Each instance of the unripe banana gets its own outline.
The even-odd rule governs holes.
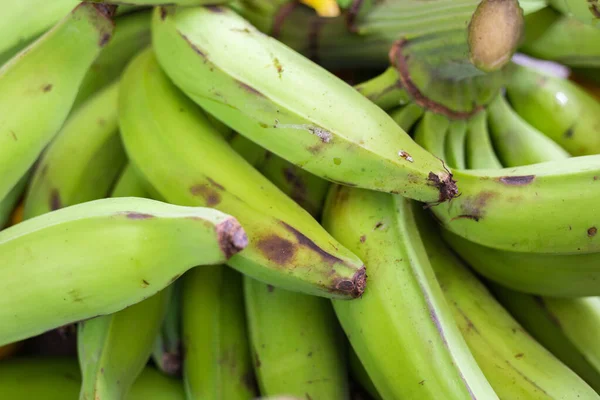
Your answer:
[[[324,226],[339,240],[364,257],[369,272],[369,285],[362,298],[348,302],[334,300],[334,308],[347,336],[381,397],[385,399],[438,399],[443,392],[443,399],[493,399],[497,397],[474,360],[453,319],[451,312],[431,268],[416,225],[412,203],[402,197],[335,185],[330,192],[323,217]]]
[[[445,156],[445,141],[447,132],[451,121],[443,115],[435,113],[431,111],[426,111],[423,117],[416,126],[414,138],[417,143],[429,151],[435,156],[443,160]]]
[[[410,103],[390,112],[390,115],[394,120],[404,131],[409,132],[412,128],[415,123],[422,117],[424,112],[423,108],[415,103]]]
[[[13,400],[28,400],[35,399],[54,400],[77,399],[80,387],[80,374],[76,360],[64,358],[30,357],[17,358],[0,363],[0,389],[3,397]],[[146,367],[134,384],[131,391],[125,400],[185,400],[183,388],[180,382],[174,379],[164,376],[151,367]]]
[[[469,169],[494,168],[501,168],[502,165],[495,154],[489,133],[487,121],[487,111],[482,111],[467,121],[467,128],[465,148],[466,158],[466,164]]]
[[[24,218],[28,219],[64,207],[106,197],[126,162],[126,156],[118,132],[117,103],[119,84],[114,83],[93,97],[68,118],[60,132],[47,148],[37,166],[25,199]]]
[[[182,295],[182,323],[184,358],[183,378],[187,399],[210,400],[223,400],[252,399],[256,396],[245,320],[242,277],[239,273],[223,265],[191,269],[183,278]]]
[[[598,0],[548,0],[549,5],[568,16],[576,18],[585,23],[600,29],[600,4]]]
[[[364,267],[357,257],[338,243],[305,211],[280,191],[233,150],[205,117],[200,109],[173,85],[161,70],[151,51],[146,51],[133,61],[122,79],[119,114],[121,134],[131,162],[148,182],[168,201],[177,204],[214,207],[237,217],[248,233],[250,242],[247,248],[229,261],[229,265],[254,278],[284,288],[327,297],[350,298],[360,296],[365,285]]]
[[[574,156],[600,154],[600,102],[568,79],[561,78],[523,66],[514,65],[513,71],[507,83],[507,93],[508,99],[517,113],[531,125],[546,135]]]
[[[523,120],[509,105],[503,95],[498,95],[494,101],[488,106],[488,112],[489,130],[496,150],[504,167],[512,167],[522,165],[528,165],[548,161],[565,159],[571,156],[563,148]]]
[[[440,161],[419,146],[380,108],[335,76],[276,40],[265,35],[233,11],[223,7],[207,7],[185,8],[156,8],[153,23],[153,45],[159,62],[169,76],[189,97],[226,124],[266,149],[322,178],[339,183],[380,191],[397,193],[426,202],[441,202],[451,199],[456,193],[456,186]]]
[[[96,92],[102,88],[117,80],[132,57],[150,43],[151,10],[126,15],[115,18],[115,29],[113,37],[109,43],[104,47],[96,60],[90,67],[81,84],[77,96],[73,105],[74,110]],[[117,8],[120,11],[122,7]]]
[[[13,212],[24,192],[26,187],[29,180],[30,174],[26,173],[4,198],[0,202],[0,230],[6,226],[10,219]]]
[[[447,133],[445,145],[445,161],[450,168],[466,169],[465,155],[465,151],[467,130],[467,121],[463,120],[456,120],[451,122]]]
[[[388,67],[383,73],[377,76],[355,86],[356,90],[384,110],[388,111],[399,106],[411,104],[411,99],[409,93],[402,87],[396,67]],[[408,130],[403,128],[406,132]]]
[[[68,323],[118,311],[156,293],[192,266],[221,263],[245,247],[247,241],[244,231],[234,218],[216,210],[177,206],[141,198],[120,198],[93,201],[61,209],[23,222],[0,232],[0,283],[0,345],[22,339]]]
[[[70,110],[84,75],[101,50],[110,39],[114,27],[110,17],[114,7],[82,3],[69,14],[51,30],[0,69],[0,160],[0,199],[3,199],[32,165],[44,147],[60,129]],[[32,110],[36,110],[36,116],[32,117]]]

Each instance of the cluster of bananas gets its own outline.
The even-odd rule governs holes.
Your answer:
[[[128,0],[125,7],[102,2],[27,0],[7,5],[0,29],[0,219],[0,273],[0,399],[101,400],[264,399],[600,399],[600,297],[600,142],[600,97],[564,75],[563,64],[578,72],[578,82],[592,82],[600,68],[600,7],[595,1],[535,0],[399,0],[382,3],[305,1],[319,12],[286,0],[186,1]],[[50,331],[72,340],[77,357],[42,356],[27,346]],[[354,87],[323,67],[359,67],[366,78]],[[512,57],[517,48],[531,56],[562,63],[558,71],[522,55]],[[308,28],[310,46],[296,39]]]

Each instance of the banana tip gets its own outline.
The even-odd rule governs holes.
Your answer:
[[[243,228],[235,218],[229,218],[217,226],[217,230],[219,245],[226,258],[228,259],[244,249],[248,244],[248,238]]]
[[[357,298],[361,297],[364,292],[366,285],[367,276],[365,267],[363,266],[353,275],[352,280],[343,280],[337,283],[336,288],[339,291],[348,294],[350,294],[352,298]]]

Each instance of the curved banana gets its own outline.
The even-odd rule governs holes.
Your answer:
[[[152,358],[158,369],[165,374],[173,376],[180,376],[182,371],[183,357],[181,334],[181,280],[176,280],[171,286],[171,294],[168,300],[168,305],[167,312],[160,330],[155,340],[152,354]]]
[[[0,202],[0,230],[4,228],[10,222],[11,216],[23,194],[28,183],[29,182],[30,174],[26,173],[11,190]]]
[[[571,157],[563,148],[523,120],[510,106],[503,95],[498,95],[488,107],[488,119],[490,135],[497,153],[504,167],[512,167],[522,165],[528,165],[548,161],[565,159]]]
[[[386,113],[352,87],[314,63],[272,38],[266,36],[232,10],[222,7],[170,8],[164,7],[155,9],[153,24],[153,45],[159,62],[174,83],[203,108],[234,129],[266,149],[316,175],[334,182],[381,191],[398,193],[421,201],[440,202],[451,199],[456,193],[456,185],[440,161],[417,145]]]
[[[365,259],[369,276],[369,285],[361,298],[350,302],[334,300],[334,308],[347,336],[381,397],[385,399],[439,399],[442,392],[445,399],[493,399],[497,397],[473,358],[454,321],[451,312],[432,270],[417,228],[412,203],[403,197],[335,185],[332,187],[325,207],[323,224],[341,242],[350,247]]]
[[[364,266],[357,257],[338,243],[304,210],[281,192],[234,151],[203,115],[202,111],[172,84],[160,68],[151,51],[146,51],[133,61],[122,79],[119,114],[121,134],[131,162],[167,201],[177,204],[208,206],[223,210],[239,219],[248,233],[250,242],[247,248],[229,261],[229,265],[256,279],[292,290],[328,297],[353,298],[361,295],[365,282]]]
[[[418,120],[423,116],[424,110],[422,107],[415,103],[412,102],[395,110],[390,111],[390,115],[395,122],[406,132],[410,132],[413,127]]]
[[[600,4],[598,0],[547,0],[549,5],[558,10],[565,15],[576,18],[581,21],[600,29]]]
[[[514,65],[513,70],[507,82],[507,97],[515,111],[528,123],[546,135],[574,156],[600,154],[600,102],[571,81],[523,66]]]
[[[355,89],[385,111],[388,111],[399,106],[407,105],[411,103],[411,98],[408,92],[402,86],[397,69],[390,66],[384,72],[377,76],[354,86]]]
[[[510,290],[493,284],[490,288],[503,304],[525,328],[535,338],[558,358],[559,358],[598,392],[600,392],[600,347],[597,340],[600,334],[600,298],[595,297],[572,299],[563,299],[546,297],[541,298]]]
[[[150,43],[151,35],[150,31],[151,23],[151,10],[120,16],[115,18],[115,29],[113,37],[109,43],[104,47],[98,57],[90,67],[82,81],[77,96],[73,105],[73,109],[77,109],[79,105],[83,103],[96,92],[116,80],[122,72],[132,57]],[[117,10],[121,10],[120,6]]]
[[[24,218],[28,219],[63,207],[106,197],[126,162],[126,156],[118,132],[117,102],[119,85],[114,83],[96,95],[67,119],[63,127],[45,151],[34,173],[25,199]]]
[[[256,396],[244,311],[242,275],[223,264],[192,269],[183,276],[182,293],[182,325],[184,356],[183,375],[185,391],[188,399],[227,400],[252,399]]]
[[[599,395],[578,376],[529,335],[494,298],[486,288],[452,252],[442,241],[434,227],[433,221],[427,218],[422,213],[418,214],[420,232],[433,269],[465,340],[486,377],[500,398],[507,399],[600,399]]]
[[[22,339],[71,322],[118,311],[156,293],[192,266],[221,263],[245,247],[247,240],[244,231],[234,218],[216,210],[177,206],[140,198],[119,198],[92,201],[58,210],[23,222],[0,232],[0,294],[0,345]]]
[[[110,17],[114,7],[95,5],[88,3],[82,3],[51,30],[0,69],[0,160],[0,199],[3,199],[32,165],[45,146],[59,130],[70,110],[84,75],[102,49],[110,39],[114,27]],[[32,116],[31,110],[37,110],[36,115]]]
[[[445,158],[445,145],[446,135],[451,121],[443,115],[435,113],[431,111],[426,111],[415,128],[414,141],[429,151],[435,156],[442,160]]]
[[[487,119],[487,111],[482,111],[467,121],[467,129],[465,146],[466,166],[470,169],[495,168],[501,168],[502,165],[496,155],[491,140],[488,128]]]
[[[445,161],[450,168],[466,169],[466,160],[465,153],[467,129],[467,121],[463,120],[453,120],[450,124],[446,138],[444,155]]]
[[[76,360],[68,358],[28,357],[22,357],[0,362],[0,386],[3,396],[12,400],[26,400],[37,399],[54,400],[77,399],[80,387],[80,374]],[[174,379],[164,376],[151,367],[146,367],[134,384],[129,394],[124,400],[185,400],[183,388],[180,382]]]

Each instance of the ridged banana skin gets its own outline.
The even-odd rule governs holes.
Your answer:
[[[434,227],[434,221],[419,213],[419,228],[431,263],[446,299],[450,305],[456,322],[475,359],[499,397],[503,399],[595,399],[600,398],[584,381],[531,337],[497,301],[479,280],[452,252],[442,241]]]
[[[256,395],[247,332],[243,293],[242,275],[224,265],[219,265],[192,269],[184,275],[182,290],[182,319],[184,358],[183,378],[187,399],[210,400],[224,400],[253,399]]]
[[[77,337],[78,354],[82,378],[82,385],[79,397],[81,400],[124,399],[137,377],[143,370],[150,356],[155,339],[158,334],[166,313],[168,302],[171,296],[172,284],[149,298],[113,314],[101,316],[79,322]],[[138,196],[139,192],[139,184],[131,175],[129,167],[121,176],[112,197]]]
[[[494,294],[499,300],[524,327],[531,335],[593,387],[600,394],[600,350],[597,342],[597,338],[600,331],[600,305],[597,297],[592,297],[575,299],[541,298],[510,290],[493,283],[490,287]]]
[[[341,80],[274,39],[263,34],[233,11],[223,7],[199,7],[195,8],[156,8],[153,21],[153,45],[160,63],[173,82],[207,111],[234,129],[275,154],[322,178],[339,183],[381,191],[397,193],[426,202],[445,200],[454,188],[451,178],[440,161],[414,143],[410,138],[384,111]]]
[[[56,400],[77,399],[80,387],[80,372],[76,360],[68,358],[20,357],[0,362],[0,387],[5,398],[13,400],[28,400],[35,399]],[[180,382],[174,379],[167,377],[150,367],[146,367],[134,384],[131,391],[125,400],[185,400],[183,388]]]
[[[182,207],[140,198],[120,198],[99,200],[64,208],[23,222],[0,232],[0,263],[3,267],[0,273],[1,288],[0,307],[0,345],[32,336],[68,323],[115,312],[155,294],[192,266],[222,263],[247,243],[244,232],[235,219],[219,211],[195,207]]]
[[[77,96],[73,105],[73,109],[76,109],[90,97],[99,90],[117,80],[133,56],[150,44],[151,36],[151,20],[152,12],[149,10],[122,16],[115,18],[115,29],[113,37],[109,43],[105,46],[95,61],[90,67],[85,76],[80,86]],[[117,10],[121,10],[120,6]]]
[[[445,146],[446,134],[450,124],[450,120],[441,114],[437,114],[431,111],[426,111],[423,116],[423,118],[419,121],[415,130],[414,140],[421,146],[429,151],[435,156],[443,160],[445,156]]]
[[[3,3],[2,13],[0,20],[0,36],[3,40],[0,44],[0,66],[4,61],[9,59],[50,28],[58,21],[60,20],[79,4],[79,0],[57,0],[53,1],[41,0],[21,0],[19,1],[10,1]]]
[[[571,156],[563,148],[523,120],[510,106],[503,95],[498,95],[494,101],[488,107],[488,121],[490,134],[499,158],[505,167],[513,167],[569,158]]]
[[[249,334],[260,391],[263,396],[288,395],[314,399],[348,399],[349,395],[343,334],[339,328],[330,302],[326,299],[283,290],[246,277],[244,281],[244,288]]]
[[[390,115],[394,120],[404,131],[409,132],[413,127],[416,122],[422,117],[424,112],[423,108],[415,103],[410,103],[406,105],[401,107],[390,112]]]
[[[369,277],[369,285],[361,298],[350,302],[334,301],[334,308],[344,330],[381,397],[385,399],[439,399],[442,392],[445,399],[493,399],[497,397],[473,358],[457,327],[425,253],[416,225],[411,204],[402,197],[376,192],[334,185],[331,190],[325,207],[323,224],[339,240],[365,258]]]
[[[0,230],[4,228],[8,224],[12,214],[20,199],[24,192],[26,187],[29,180],[30,174],[26,173],[4,198],[5,199],[0,200]]]
[[[463,120],[456,120],[451,122],[447,133],[445,145],[445,161],[450,168],[466,169],[466,159],[465,152],[467,128],[467,121]]]
[[[469,169],[496,168],[502,168],[502,164],[496,155],[491,140],[488,128],[486,111],[481,111],[467,121],[467,130],[465,148],[466,164]]]
[[[454,176],[460,184],[461,195],[450,202],[430,207],[445,228],[465,238],[485,246],[511,251],[541,253],[580,254],[600,252],[600,237],[597,233],[600,222],[600,207],[596,201],[600,187],[600,156],[582,156],[568,159],[512,168],[470,171],[454,170]]]
[[[574,83],[568,80],[547,74],[522,66],[514,66],[512,73],[507,81],[507,97],[515,111],[525,120],[534,127],[546,135],[574,156],[589,155],[600,153],[600,102]]]
[[[25,198],[24,218],[28,219],[63,207],[106,197],[126,162],[126,155],[118,133],[117,101],[119,90],[117,82],[99,93],[68,118],[61,130],[47,148],[37,166]]]
[[[82,3],[51,30],[0,69],[0,150],[0,157],[3,161],[0,165],[0,199],[6,195],[32,165],[44,147],[58,131],[69,113],[81,82],[87,70],[111,36],[113,25],[112,21],[94,5],[87,3]],[[37,110],[34,117],[32,110]]]
[[[549,5],[568,16],[576,18],[585,23],[600,29],[600,3],[596,0],[548,0]]]
[[[351,298],[361,295],[364,285],[364,267],[358,257],[335,241],[311,216],[254,169],[228,145],[224,138],[215,130],[196,105],[175,87],[161,70],[152,53],[148,50],[135,59],[126,71],[122,81],[119,113],[121,133],[130,161],[150,184],[168,201],[176,204],[214,207],[238,218],[249,236],[249,246],[228,264],[243,273],[270,284],[288,289],[326,297]]]

